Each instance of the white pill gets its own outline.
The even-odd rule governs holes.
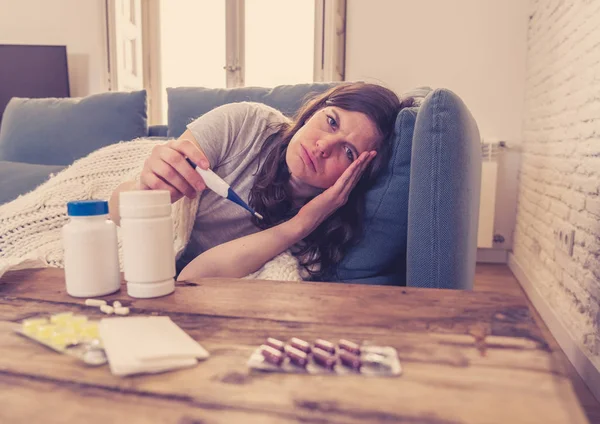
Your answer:
[[[118,307],[120,308],[115,308],[114,312],[118,315],[128,315],[129,313],[129,308],[127,307]]]
[[[100,305],[100,310],[106,314],[110,315],[111,314],[114,312],[114,308],[112,306],[106,305],[102,305],[101,307]]]
[[[112,306],[116,309],[117,308],[121,308],[122,306],[122,305],[119,301],[115,301]]]
[[[86,298],[85,305],[90,306],[102,306],[107,304],[108,303],[104,300],[98,299],[87,299]]]

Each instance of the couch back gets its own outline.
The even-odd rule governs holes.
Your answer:
[[[412,139],[418,106],[401,110],[397,118],[394,135],[389,141],[392,145],[390,160],[387,167],[367,194],[364,227],[364,234],[360,242],[350,250],[337,269],[337,280],[347,282],[370,284],[404,285],[406,278],[406,254],[408,218],[408,203],[410,184],[410,168]],[[277,109],[291,117],[308,97],[333,87],[336,83],[316,83],[274,87],[273,89],[255,87],[230,89],[184,88],[168,88],[168,126],[150,127],[150,133],[157,136],[178,137],[184,132],[188,123],[214,108],[227,103],[245,101],[262,102]]]
[[[403,109],[397,116],[388,166],[367,195],[364,237],[348,253],[337,269],[339,281],[370,284],[402,284],[441,288],[471,288],[475,263],[481,164],[481,151],[477,126],[471,114],[459,97],[447,90],[420,89],[404,95],[426,97],[418,107]],[[9,104],[0,129],[0,182],[9,182],[2,172],[6,172],[19,182],[28,182],[23,188],[10,182],[11,192],[5,198],[9,200],[36,187],[53,172],[94,150],[115,142],[149,135],[162,138],[176,137],[183,132],[187,123],[215,107],[229,102],[248,101],[263,102],[291,116],[310,93],[322,92],[335,84],[301,84],[270,89],[256,87],[231,89],[181,88],[168,89],[168,125],[146,128],[146,91],[126,93],[104,93],[81,99],[16,99]]]

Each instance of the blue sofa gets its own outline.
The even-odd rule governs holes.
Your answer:
[[[397,117],[391,157],[387,168],[367,195],[364,238],[349,252],[337,269],[338,281],[362,284],[399,285],[433,288],[472,289],[474,279],[481,168],[480,139],[476,123],[466,106],[457,95],[446,89],[420,89],[406,94],[418,98],[417,106],[402,110]],[[0,204],[7,202],[31,190],[77,159],[100,147],[119,141],[151,136],[160,139],[178,137],[190,121],[221,104],[239,101],[259,101],[274,107],[289,115],[294,113],[308,94],[325,90],[332,84],[318,83],[276,87],[272,89],[254,87],[233,89],[168,88],[168,125],[147,127],[145,91],[126,93],[105,93],[81,99],[12,99],[7,106],[0,128]]]

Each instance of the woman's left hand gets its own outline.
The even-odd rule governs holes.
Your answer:
[[[355,187],[367,166],[376,155],[374,150],[369,152],[364,152],[349,166],[333,185],[317,196],[301,208],[295,218],[305,231],[307,236],[313,231],[327,218],[347,202],[350,192]]]

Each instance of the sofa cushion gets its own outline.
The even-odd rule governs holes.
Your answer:
[[[39,185],[46,181],[51,174],[60,172],[66,166],[46,165],[41,165],[4,161],[0,161],[0,204],[6,203],[34,189]]]
[[[95,150],[117,142],[146,136],[148,132],[146,105],[146,90],[134,92],[111,92],[94,95],[83,98],[51,98],[41,99],[13,98],[7,105],[0,128],[0,160],[51,165],[67,165]]]
[[[307,95],[322,92],[337,84],[335,83],[314,83],[312,84],[303,84],[278,86],[274,88],[250,87],[227,89],[218,89],[191,87],[167,88],[168,106],[168,136],[175,138],[180,136],[186,129],[186,125],[205,113],[223,104],[246,101],[260,102],[279,110],[287,116],[292,116],[303,103]]]
[[[387,167],[378,178],[374,186],[366,194],[364,233],[362,240],[350,250],[337,268],[337,277],[342,281],[366,284],[390,284],[405,285],[405,277],[408,211],[412,139],[418,108],[413,107],[403,109],[396,119],[391,156]]]

